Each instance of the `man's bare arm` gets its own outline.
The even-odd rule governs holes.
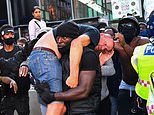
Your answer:
[[[56,100],[69,101],[73,100],[77,100],[85,98],[88,96],[92,88],[93,84],[94,80],[95,82],[96,71],[81,71],[80,73],[79,82],[79,86],[75,87],[77,88],[70,89],[67,91],[58,93],[54,93],[56,94],[54,95]]]

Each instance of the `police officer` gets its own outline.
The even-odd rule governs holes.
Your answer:
[[[149,100],[152,95],[153,91],[153,83],[152,85],[153,79],[153,73],[150,73],[154,71],[154,66],[153,62],[154,58],[154,41],[151,37],[150,39],[151,43],[148,43],[142,46],[139,46],[135,48],[133,55],[131,59],[131,62],[135,70],[138,74],[139,78],[137,83],[136,85],[136,89],[135,89],[137,94],[143,99],[146,100],[148,100],[147,106],[149,107],[147,107],[148,113],[150,115],[154,115],[154,110],[151,106],[153,105],[154,107],[154,103],[150,103],[150,100]],[[154,100],[153,98],[150,99]]]

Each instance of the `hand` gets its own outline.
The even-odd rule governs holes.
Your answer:
[[[38,40],[39,39],[33,39],[33,40],[28,42],[27,44],[26,42],[24,49],[23,50],[23,54],[28,57],[33,49],[34,46]]]
[[[121,33],[116,33],[115,36],[115,38],[119,40],[120,45],[123,47],[126,43],[124,37]]]
[[[114,54],[114,50],[112,50],[112,51],[104,53],[100,53],[99,57],[100,63],[101,66],[107,62],[113,55]]]
[[[38,83],[34,86],[37,92],[43,101],[47,104],[52,103],[50,102],[55,101],[54,93],[55,94],[54,92],[50,92],[50,89],[48,83]]]
[[[29,68],[26,66],[21,66],[19,69],[19,76],[22,77],[26,77],[28,73]]]
[[[115,43],[114,41],[114,49],[117,50],[122,50],[123,48],[120,43],[116,41]]]
[[[78,77],[71,76],[73,77],[69,76],[66,81],[66,83],[70,88],[74,88],[77,87],[78,83]]]
[[[54,96],[55,92],[46,91],[44,92],[40,94],[39,94],[41,98],[46,104],[50,104],[51,102],[55,101],[55,97]]]
[[[17,93],[18,88],[16,82],[13,80],[11,80],[10,84],[10,88],[13,88],[15,94],[16,93]]]

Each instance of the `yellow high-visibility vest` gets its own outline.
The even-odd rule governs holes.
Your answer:
[[[141,46],[137,46],[135,49],[132,57],[131,60],[132,65],[138,74],[139,78],[135,88],[135,90],[137,94],[137,95],[146,100],[148,99],[149,93],[150,82],[149,79],[149,74],[150,74],[153,69],[154,71],[154,46],[150,43],[148,44],[146,44]]]
[[[149,76],[150,80],[149,78],[150,83],[149,94],[146,107],[147,109],[148,115],[154,115],[154,69],[152,73],[151,71],[151,74]]]

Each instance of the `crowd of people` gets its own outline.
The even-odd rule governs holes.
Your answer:
[[[0,50],[0,80],[1,84],[0,91],[0,115],[14,115],[15,109],[19,115],[30,115],[29,98],[28,91],[32,82],[38,95],[38,99],[42,115],[154,115],[154,67],[152,61],[153,58],[154,38],[148,36],[147,24],[142,22],[140,24],[134,16],[130,15],[125,16],[119,20],[117,29],[106,25],[104,27],[98,26],[93,26],[82,24],[78,24],[71,20],[65,21],[53,28],[48,28],[45,23],[41,18],[41,9],[37,6],[35,6],[32,12],[33,18],[29,23],[29,28],[28,26],[30,41],[24,38],[20,38],[16,41],[14,34],[14,30],[12,26],[7,24],[3,25],[0,29],[2,47]]]

